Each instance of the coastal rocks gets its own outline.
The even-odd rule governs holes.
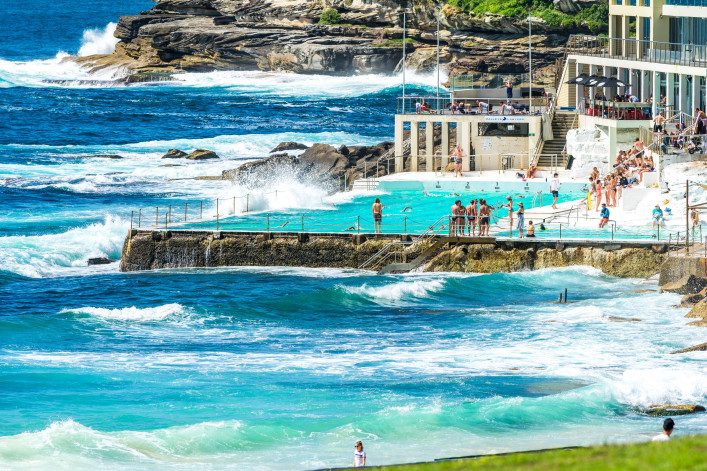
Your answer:
[[[640,322],[641,320],[642,319],[634,318],[626,318],[614,316],[610,316],[609,315],[608,320],[614,322]]]
[[[702,319],[707,318],[707,299],[702,299],[694,305],[690,311],[684,316],[687,318],[698,318]]]
[[[91,157],[96,158],[101,158],[117,160],[118,159],[123,159],[123,157],[119,155],[115,154],[98,154]]]
[[[192,153],[188,154],[185,158],[189,160],[202,160],[219,159],[220,157],[214,152],[209,150],[203,149],[195,149]]]
[[[650,249],[631,248],[609,251],[600,248],[582,247],[569,247],[562,250],[543,248],[538,250],[504,249],[493,244],[473,245],[460,244],[439,254],[427,264],[424,271],[442,271],[488,273],[508,272],[579,265],[590,266],[600,269],[607,274],[618,277],[645,277],[656,274],[665,256]]]
[[[706,410],[704,406],[698,405],[687,405],[665,404],[660,405],[652,405],[643,411],[646,414],[652,416],[677,416],[690,414],[698,412],[705,412]]]
[[[87,266],[98,265],[109,264],[113,262],[113,261],[107,258],[103,257],[99,257],[95,258],[89,258],[87,262]]]
[[[661,287],[661,292],[671,292],[684,295],[698,293],[706,287],[707,287],[707,278],[699,278],[692,274],[684,276],[676,281],[664,284]]]
[[[167,153],[162,157],[163,159],[168,158],[183,158],[187,157],[187,153],[177,149],[169,149]]]
[[[262,185],[272,180],[273,175],[285,173],[296,176],[304,181],[310,179],[331,190],[341,189],[339,185],[339,180],[345,177],[348,182],[367,176],[374,176],[378,172],[386,172],[385,164],[381,159],[392,151],[393,143],[389,142],[384,142],[374,146],[342,146],[338,148],[325,144],[318,143],[307,148],[298,158],[287,154],[275,154],[265,159],[244,164],[237,168],[223,171],[222,177],[241,184],[256,185]]]
[[[280,143],[274,148],[269,152],[271,153],[282,152],[292,150],[304,150],[308,148],[307,145],[296,142],[290,141]]]
[[[678,354],[696,351],[707,351],[707,343],[703,343],[695,346],[671,352],[670,354]]]
[[[703,318],[703,319],[696,321],[690,322],[687,324],[688,326],[699,327],[707,327],[707,319]]]
[[[589,8],[594,4],[598,3],[598,0],[553,0],[553,4],[554,8],[564,13],[573,15],[580,12],[582,9]]]
[[[214,152],[209,150],[202,149],[198,149],[189,154],[180,150],[176,149],[169,149],[167,153],[161,158],[166,159],[170,159],[183,158],[189,160],[202,160],[217,159],[221,158]]]

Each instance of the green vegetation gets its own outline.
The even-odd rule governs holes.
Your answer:
[[[402,47],[403,42],[402,38],[398,39],[390,39],[384,42],[379,44],[375,44],[374,47]],[[414,45],[419,42],[411,38],[406,38],[405,43],[409,45]]]
[[[513,454],[493,457],[481,457],[477,459],[447,461],[386,467],[378,468],[385,471],[455,471],[459,470],[484,471],[643,471],[707,471],[707,462],[704,458],[707,453],[707,441],[705,436],[689,436],[676,438],[668,442],[627,444],[575,449]]]
[[[449,0],[447,4],[466,11],[473,11],[476,15],[481,16],[487,12],[511,17],[524,18],[529,14],[543,19],[551,26],[559,26],[571,31],[586,22],[588,27],[592,33],[597,34],[608,30],[608,0],[602,0],[588,8],[581,10],[577,15],[568,15],[554,9],[552,0]]]
[[[341,19],[339,12],[333,8],[329,8],[324,10],[321,15],[318,24],[323,25],[337,25],[340,23]]]

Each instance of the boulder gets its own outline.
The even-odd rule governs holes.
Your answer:
[[[113,261],[109,259],[104,257],[98,257],[96,258],[89,258],[87,263],[89,266],[94,265],[98,265],[109,264]]]
[[[701,319],[701,320],[690,322],[687,324],[688,326],[701,327],[707,327],[707,319]]]
[[[695,294],[686,294],[681,300],[680,304],[695,304],[699,302],[705,298],[705,296],[704,296],[699,293]]]
[[[695,351],[707,351],[707,343],[703,343],[695,346],[671,352],[671,354],[675,354],[684,353]]]
[[[301,166],[308,172],[323,176],[328,175],[337,176],[343,174],[348,165],[349,161],[348,157],[340,153],[332,146],[318,143],[313,145],[300,155],[298,160]]]
[[[690,274],[674,282],[667,283],[661,286],[661,292],[671,292],[679,294],[695,294],[707,287],[707,278],[699,278],[694,275]]]
[[[698,405],[687,405],[665,404],[660,405],[652,405],[643,411],[645,414],[653,416],[673,416],[684,415],[699,412],[705,412],[705,407]]]
[[[246,184],[264,182],[272,178],[273,174],[280,172],[284,169],[291,173],[298,173],[297,165],[298,163],[296,158],[285,153],[273,155],[265,159],[245,163],[235,169],[225,170],[222,173],[222,178],[231,180],[237,183]]]
[[[292,141],[280,142],[275,148],[273,148],[269,153],[281,152],[291,150],[304,150],[308,148],[307,145]]]
[[[702,299],[694,305],[690,311],[684,316],[687,318],[707,318],[707,299]]]
[[[169,149],[167,153],[162,157],[163,159],[168,158],[183,158],[187,157],[187,153],[177,149]]]
[[[192,153],[188,154],[185,158],[189,160],[200,160],[219,159],[220,157],[214,152],[209,150],[201,149],[195,149]]]
[[[593,4],[597,3],[597,0],[553,0],[553,4],[554,8],[562,12],[570,15],[574,15],[578,13],[583,9],[591,7]]]
[[[93,156],[95,158],[117,159],[123,159],[123,157],[119,155],[113,154],[98,154]]]

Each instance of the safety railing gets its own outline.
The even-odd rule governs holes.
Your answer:
[[[460,98],[452,100],[448,97],[405,96],[397,99],[397,114],[405,114],[460,115],[538,115],[547,108],[548,103],[545,97],[512,99],[510,105],[506,98]]]
[[[464,74],[452,75],[450,78],[450,87],[452,91],[457,90],[482,89],[493,89],[504,88],[507,81],[509,80],[513,83],[514,87],[524,84],[529,85],[530,75],[526,73],[513,75],[488,73],[480,74]]]
[[[707,46],[698,44],[692,44],[674,43],[632,39],[576,35],[571,35],[567,44],[567,54],[622,59],[676,65],[694,66],[704,68],[707,64]]]
[[[582,108],[585,115],[617,120],[652,120],[652,107],[651,103],[634,102],[621,102],[593,99],[584,99]]]

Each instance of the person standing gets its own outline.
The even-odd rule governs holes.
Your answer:
[[[353,463],[353,467],[366,467],[366,454],[363,448],[362,442],[360,440],[355,443],[355,449]]]
[[[383,206],[381,203],[380,198],[376,198],[374,203],[372,206],[372,212],[374,221],[374,225],[375,233],[381,233],[382,213]]]
[[[600,178],[596,178],[594,184],[594,191],[596,198],[596,203],[595,211],[596,213],[599,209],[599,205],[601,204],[602,196],[602,186]]]
[[[466,209],[468,226],[468,233],[470,236],[474,236],[476,232],[477,220],[478,213],[477,200],[473,199],[467,207]]]
[[[513,208],[514,204],[511,196],[509,195],[507,198],[508,216],[509,214],[510,224],[510,228],[512,231],[513,225],[513,214],[514,210]]]
[[[672,433],[674,429],[675,424],[672,418],[667,418],[663,423],[663,432],[657,436],[653,437],[652,441],[656,442],[661,441],[669,441]]]
[[[524,239],[524,206],[522,202],[519,202],[518,205],[517,218],[518,216],[517,228],[519,233],[519,237]]]
[[[480,236],[483,237],[484,235],[489,236],[489,228],[490,208],[485,199],[480,199],[481,206],[479,210],[480,222],[479,224],[480,228]]]
[[[455,167],[455,178],[459,177],[463,177],[462,170],[462,159],[463,151],[460,145],[456,144],[452,157],[453,156]]]
[[[700,224],[700,211],[694,208],[691,211],[690,218],[692,222],[693,227],[693,233],[696,227],[696,226]]]
[[[556,204],[558,200],[559,196],[559,187],[561,184],[558,177],[558,173],[554,173],[554,177],[550,182],[550,190],[553,197],[552,209],[557,209]]]
[[[506,84],[506,89],[507,99],[511,100],[513,93],[513,85],[511,79],[507,79]]]

